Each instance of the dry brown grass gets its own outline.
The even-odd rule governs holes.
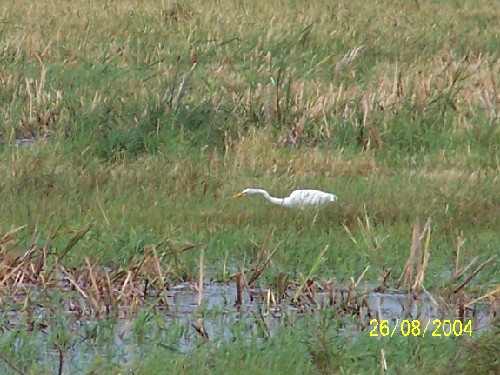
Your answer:
[[[471,44],[471,50],[458,53],[460,35],[476,40],[481,33],[475,28],[463,29],[462,22],[472,17],[493,17],[494,11],[483,1],[466,11],[469,2],[459,12],[451,10],[452,4],[421,3],[417,12],[385,2],[367,7],[360,2],[351,5],[337,4],[327,13],[319,6],[309,6],[306,13],[300,4],[289,5],[277,18],[263,12],[272,6],[261,3],[243,9],[226,1],[207,11],[206,4],[196,1],[183,5],[173,3],[144,6],[133,1],[113,2],[106,5],[91,0],[84,5],[71,3],[60,6],[46,2],[33,3],[21,1],[1,16],[4,23],[4,53],[11,59],[37,68],[28,73],[10,66],[0,71],[0,80],[7,91],[15,93],[14,100],[3,110],[7,126],[18,137],[34,135],[67,134],[70,109],[61,104],[64,99],[75,96],[85,112],[113,101],[113,95],[94,82],[87,88],[71,89],[57,80],[46,82],[47,67],[71,71],[83,63],[102,61],[125,70],[135,69],[136,64],[148,67],[143,75],[128,80],[125,88],[121,84],[119,99],[127,104],[144,97],[156,97],[161,101],[167,87],[178,78],[185,65],[197,66],[186,99],[190,102],[211,102],[216,109],[231,109],[241,118],[249,108],[263,114],[261,125],[275,124],[277,118],[286,125],[279,135],[279,141],[294,145],[307,136],[309,142],[332,137],[331,118],[342,118],[351,123],[367,127],[369,135],[360,141],[365,149],[382,148],[384,132],[389,125],[384,116],[407,107],[417,114],[430,110],[444,99],[452,108],[457,119],[453,131],[465,131],[471,128],[480,110],[491,121],[498,121],[500,57]],[[355,15],[368,12],[378,15],[369,27],[393,43],[394,52],[405,49],[416,61],[377,59],[369,70],[363,67],[363,60],[379,49],[387,48],[382,40],[374,40],[369,47],[357,43],[348,30],[366,27]],[[401,40],[410,39],[414,33],[423,33],[425,38],[439,46],[428,58],[422,59]],[[272,48],[277,41],[294,37],[294,31],[284,32],[283,26],[292,20],[299,31],[303,22],[306,26],[296,37],[297,45],[289,52],[292,60],[283,62],[279,50]],[[304,38],[319,50],[305,65],[294,60],[302,55],[298,50]],[[447,20],[455,32],[446,43],[434,30],[433,20]],[[235,55],[230,45],[240,46],[263,32],[255,41],[255,47],[241,56]],[[340,42],[347,46],[327,53],[329,45]],[[184,40],[174,39],[173,30],[187,36]],[[237,128],[244,129],[249,125],[243,118]],[[218,87],[215,91],[199,84],[202,78],[209,87]],[[357,77],[361,69],[367,71],[365,76]],[[244,13],[246,22],[234,21],[242,18]],[[409,15],[417,18],[410,24]],[[331,70],[330,78],[323,74]]]
[[[280,175],[284,174],[293,175],[299,178],[309,178],[319,176],[328,177],[362,175],[367,175],[377,171],[377,166],[373,155],[368,154],[354,158],[344,156],[342,150],[335,152],[330,152],[315,148],[310,148],[296,156],[290,151],[290,158],[283,157],[283,151],[271,141],[272,137],[269,132],[260,131],[248,136],[242,136],[239,141],[231,146],[231,154],[235,156],[228,160],[226,164],[230,171],[245,170],[250,170],[260,174],[271,175]]]

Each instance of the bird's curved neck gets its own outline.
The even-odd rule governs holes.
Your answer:
[[[273,197],[268,195],[267,199],[270,203],[278,205],[284,205],[284,198],[279,198]]]
[[[272,197],[267,191],[262,189],[259,189],[258,188],[257,193],[261,195],[267,200],[271,203],[274,204],[279,205],[283,205],[284,203],[284,199],[282,198]]]

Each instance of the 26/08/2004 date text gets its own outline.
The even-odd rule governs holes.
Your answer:
[[[370,319],[370,337],[388,337],[386,336],[393,337],[395,333],[400,333],[404,336],[425,337],[426,334],[430,334],[433,337],[449,337],[453,335],[457,337],[466,334],[472,335],[472,321],[470,320],[463,322],[459,320],[440,319],[428,320],[425,326],[418,320],[410,320],[406,319],[402,320],[398,318],[394,326],[390,328],[388,319],[381,320],[375,319]]]

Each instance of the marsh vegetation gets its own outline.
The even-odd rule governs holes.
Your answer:
[[[443,373],[498,373],[499,323],[500,173],[500,73],[499,10],[490,1],[340,2],[310,4],[303,1],[200,1],[143,3],[135,1],[39,2],[19,1],[6,3],[0,11],[0,311],[0,373],[160,373],[168,368],[173,373],[328,373]],[[374,293],[407,293],[420,302],[430,297],[454,319],[486,317],[487,325],[470,337],[373,339],[365,328],[372,313],[363,303]],[[337,203],[319,211],[296,211],[275,207],[260,199],[231,200],[231,196],[248,186],[264,188],[276,196],[287,196],[291,190],[313,188],[337,194]],[[188,285],[198,297],[196,308],[179,318],[167,310],[176,287]],[[202,291],[214,284],[228,287],[237,303],[209,310]],[[229,315],[208,335],[203,324]],[[260,296],[252,311],[243,310],[253,292]]]

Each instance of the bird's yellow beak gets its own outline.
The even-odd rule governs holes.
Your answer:
[[[233,198],[235,198],[242,197],[244,194],[245,193],[241,192],[237,194],[232,197]]]

